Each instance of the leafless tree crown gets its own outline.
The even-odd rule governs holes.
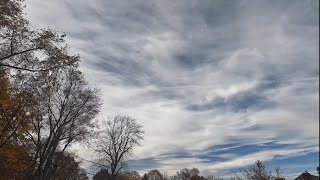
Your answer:
[[[123,170],[124,170],[126,165],[125,161],[127,156],[131,154],[134,146],[139,146],[142,139],[143,139],[143,135],[144,131],[142,130],[142,126],[137,123],[135,119],[127,116],[115,116],[117,117],[110,118],[106,121],[103,122],[101,137],[98,139],[96,151],[101,155],[103,161],[107,164],[110,169],[112,180],[117,175]]]

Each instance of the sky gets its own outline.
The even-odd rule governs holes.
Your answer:
[[[82,60],[80,68],[84,73],[87,80],[92,86],[100,88],[103,104],[98,120],[115,115],[129,115],[142,124],[145,131],[142,147],[136,147],[128,162],[129,169],[143,173],[153,169],[157,169],[170,175],[183,168],[197,167],[203,175],[230,176],[237,170],[250,166],[257,160],[263,160],[270,169],[280,166],[289,179],[306,171],[314,173],[319,161],[319,0],[198,0],[145,0],[56,0],[52,1],[34,0],[26,0],[27,17],[35,28],[49,27],[67,35],[66,39],[72,53],[80,55]],[[81,157],[92,160],[96,158],[90,148],[82,147],[73,147]],[[92,168],[89,162],[84,162],[83,166],[90,172]]]

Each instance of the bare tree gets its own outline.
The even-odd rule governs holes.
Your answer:
[[[125,165],[126,165],[125,161],[127,156],[131,154],[134,146],[140,145],[140,141],[143,139],[143,135],[144,131],[142,130],[142,126],[137,123],[135,119],[125,116],[115,116],[117,117],[110,118],[106,121],[103,122],[103,130],[96,144],[96,151],[102,156],[101,161],[107,164],[110,169],[111,177],[112,180],[115,180],[115,177],[120,174],[121,171],[125,169]]]
[[[180,177],[181,180],[190,180],[191,177],[190,170],[186,168],[185,168],[181,170],[179,170],[181,171],[177,173],[178,177]]]
[[[190,177],[197,176],[201,173],[200,172],[197,168],[193,168],[191,169],[190,170]]]
[[[207,176],[206,179],[209,180],[226,180],[224,178],[220,177],[218,177],[210,175],[211,176]]]
[[[127,171],[129,172],[124,172],[123,175],[125,178],[125,179],[132,180],[141,180],[141,177],[137,171]]]
[[[255,162],[255,166],[251,168],[245,169],[241,169],[239,173],[237,174],[236,175],[236,179],[241,180],[283,180],[284,178],[279,175],[281,175],[281,171],[280,168],[277,168],[276,171],[276,175],[275,175],[270,171],[266,170],[265,165],[259,160]]]
[[[197,168],[187,169],[189,168],[185,168],[183,169],[182,169],[175,174],[177,175],[172,176],[171,179],[185,180],[189,180],[193,177],[197,177],[200,173],[200,172]]]
[[[282,175],[283,172],[278,166],[275,170],[274,180],[285,180],[285,179]]]
[[[163,174],[161,174],[159,170],[155,169],[153,170],[152,170],[148,172],[148,179],[151,180],[164,180]]]
[[[165,180],[169,180],[170,178],[170,177],[167,172],[163,172],[162,175],[163,179]]]
[[[205,180],[237,180],[237,178],[235,177],[223,177],[215,176],[209,175],[211,176],[207,176]]]
[[[30,91],[38,98],[33,100],[38,102],[31,102],[28,110],[31,114],[31,122],[32,130],[26,133],[26,136],[30,139],[32,143],[30,151],[33,161],[30,171],[29,179],[49,179],[51,174],[55,174],[49,170],[54,170],[52,162],[55,154],[58,150],[62,154],[65,150],[72,142],[84,139],[90,132],[89,128],[94,126],[92,121],[99,111],[100,104],[100,100],[96,90],[90,88],[84,80],[80,72],[74,70],[70,70],[61,74],[50,82],[41,82],[47,80],[40,79],[40,84],[44,84],[43,86],[31,87]]]

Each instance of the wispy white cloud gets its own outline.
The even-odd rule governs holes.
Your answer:
[[[174,1],[106,1],[98,0],[93,2],[83,1],[50,1],[30,0],[26,2],[28,17],[36,27],[50,27],[66,33],[72,52],[81,54],[82,59],[81,68],[90,84],[100,87],[104,104],[99,118],[116,114],[124,114],[132,116],[142,124],[146,132],[143,146],[136,148],[132,159],[154,158],[161,162],[157,168],[174,172],[184,165],[191,165],[205,171],[239,167],[248,165],[257,159],[270,160],[277,155],[287,155],[308,151],[312,147],[319,145],[319,8],[319,1],[274,1],[270,2],[258,1]],[[195,157],[166,159],[162,154],[187,152],[194,155],[209,153],[208,148],[213,146],[237,143],[241,145],[250,144],[260,144],[269,141],[275,141],[281,144],[294,144],[294,149],[278,149],[251,153],[245,156],[230,156],[229,160],[221,162],[207,162]],[[78,151],[85,159],[93,157],[89,152]]]

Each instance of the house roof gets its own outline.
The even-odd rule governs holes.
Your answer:
[[[312,175],[307,172],[303,173],[294,180],[319,180],[319,177],[317,176]]]

